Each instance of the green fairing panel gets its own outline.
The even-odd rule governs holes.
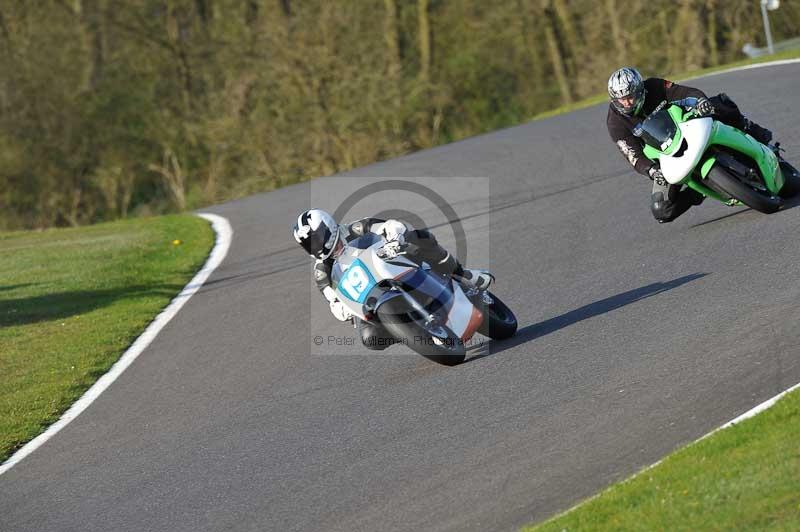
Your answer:
[[[646,157],[652,161],[657,161],[662,153],[658,150],[647,144],[644,144],[644,153]]]
[[[701,174],[702,178],[706,178],[711,169],[716,161],[716,159],[713,155],[704,161],[701,166]]]
[[[713,124],[709,146],[715,144],[725,146],[748,155],[756,161],[768,187],[773,193],[777,193],[784,185],[784,177],[779,167],[777,158],[771,150],[737,129],[717,121]],[[679,127],[671,144],[664,152],[648,144],[644,143],[644,156],[653,161],[658,161],[661,155],[669,155],[679,148],[683,136]],[[708,188],[696,180],[692,179],[686,182],[687,186],[707,196],[726,202],[718,193]],[[705,179],[716,162],[716,158],[712,155],[702,161],[700,171],[701,177]],[[679,106],[672,106],[667,110],[675,122],[679,124],[684,121],[684,112]]]
[[[779,167],[777,158],[771,150],[754,139],[737,129],[715,120],[713,127],[710,143],[728,147],[747,155],[756,161],[767,186],[773,193],[777,193],[784,185],[784,177]],[[707,169],[705,163],[701,171],[704,178],[710,169],[710,164]]]

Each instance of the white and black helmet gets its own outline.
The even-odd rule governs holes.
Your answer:
[[[608,92],[613,106],[621,113],[628,116],[636,115],[640,110],[644,102],[646,95],[644,81],[639,71],[634,68],[628,67],[624,67],[615,71],[610,77],[608,81]]]
[[[340,237],[340,231],[339,226],[330,214],[320,209],[310,209],[299,216],[293,230],[293,235],[295,239],[311,256],[320,260],[325,260],[333,253]]]

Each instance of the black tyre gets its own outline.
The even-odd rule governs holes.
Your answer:
[[[783,205],[783,201],[780,197],[772,195],[766,187],[758,188],[744,182],[733,176],[726,170],[715,164],[710,171],[707,177],[717,188],[755,210],[766,214],[770,214],[779,210]]]
[[[786,161],[780,160],[779,164],[785,179],[785,184],[778,194],[783,198],[791,198],[800,194],[800,172]]]
[[[513,312],[498,298],[493,293],[487,292],[492,300],[491,304],[482,303],[480,307],[484,315],[484,319],[477,332],[496,340],[501,340],[509,338],[515,334],[518,327],[518,322]]]
[[[378,314],[382,324],[390,334],[400,340],[407,339],[407,346],[419,354],[437,363],[450,366],[462,363],[466,356],[466,349],[462,341],[454,332],[444,325],[425,325],[408,317],[401,317],[390,311],[385,316],[381,317],[381,308],[378,308]]]

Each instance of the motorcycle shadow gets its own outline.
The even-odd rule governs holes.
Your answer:
[[[736,216],[746,213],[749,213],[755,217],[762,214],[749,207],[744,208],[739,208],[734,212],[691,225],[691,228],[697,228]],[[794,209],[800,205],[800,194],[784,199],[784,203],[778,213]]]
[[[468,358],[462,364],[466,364],[484,358],[498,354],[565,328],[581,321],[595,317],[618,309],[625,306],[673,289],[709,275],[708,273],[695,273],[664,282],[656,282],[597,301],[539,323],[529,325],[518,330],[512,338],[501,341],[489,340],[482,345],[468,351]]]
[[[739,209],[734,212],[720,216],[691,225],[692,229],[700,227],[720,221],[736,216],[746,213],[750,213],[756,216],[760,214],[756,211],[748,207],[741,209]]]

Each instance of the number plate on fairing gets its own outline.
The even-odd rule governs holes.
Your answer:
[[[337,288],[347,298],[358,303],[363,304],[367,296],[376,283],[374,278],[367,267],[357,258],[343,274]]]

